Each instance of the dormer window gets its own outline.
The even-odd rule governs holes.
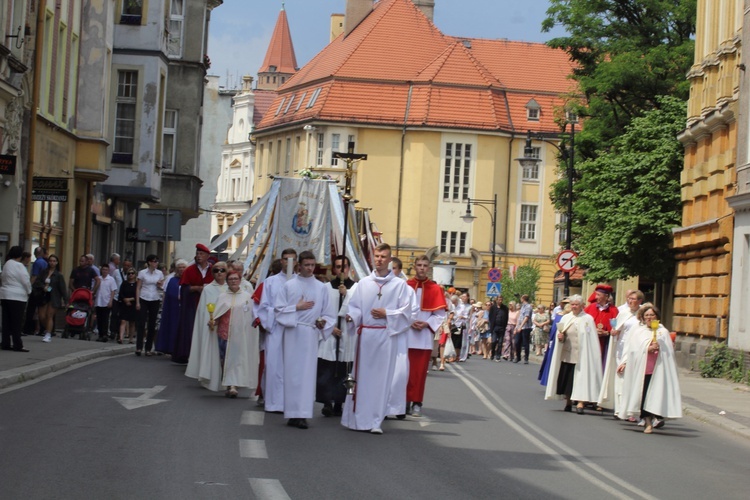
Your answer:
[[[277,67],[272,65],[268,67],[270,72],[275,72],[277,71]]]
[[[532,121],[539,121],[540,117],[541,106],[533,98],[526,104],[527,116],[527,120]]]

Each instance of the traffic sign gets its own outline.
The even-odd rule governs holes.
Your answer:
[[[494,282],[488,282],[487,285],[486,295],[489,297],[496,297],[500,295],[501,295],[502,290],[502,286],[500,283]]]
[[[557,265],[560,270],[564,272],[571,272],[578,268],[577,262],[578,254],[571,250],[563,250],[558,254],[557,259]]]
[[[502,276],[500,269],[496,268],[490,268],[488,272],[488,278],[490,282],[497,282],[501,280]]]

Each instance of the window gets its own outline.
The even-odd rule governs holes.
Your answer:
[[[441,231],[440,246],[440,253],[459,254],[466,254],[466,249],[467,233],[465,232],[449,231]]]
[[[537,205],[521,205],[521,214],[519,238],[521,240],[536,240],[536,233]]]
[[[277,142],[277,150],[275,168],[275,173],[278,174],[280,173],[281,159],[282,150],[281,152],[282,143],[280,139]]]
[[[467,201],[469,196],[470,178],[471,152],[472,147],[470,144],[452,143],[446,143],[444,167],[443,190],[443,201]]]
[[[526,105],[527,115],[527,120],[532,121],[539,121],[540,117],[541,106],[539,104],[535,99],[531,99]]]
[[[259,147],[258,157],[259,161],[258,176],[260,179],[262,176],[262,172],[264,164],[265,159],[264,156],[264,144],[260,144]]]
[[[138,73],[135,71],[118,71],[118,81],[116,101],[115,126],[115,132],[112,162],[117,163],[132,164],[135,144],[136,105],[138,82]]]
[[[318,132],[317,137],[317,144],[316,165],[318,166],[323,166],[324,150],[324,134]]]
[[[284,105],[286,98],[285,96],[281,101],[276,111],[275,115],[278,115],[281,111]]]
[[[539,181],[539,163],[537,162],[530,166],[523,165],[522,169],[522,181]],[[540,157],[540,147],[532,147],[531,157],[539,159]]]
[[[122,0],[122,14],[120,18],[120,24],[140,25],[143,11],[143,0]]]
[[[286,114],[290,108],[294,100],[295,96],[293,95],[292,95],[289,100],[285,108],[284,109],[284,114]]]
[[[332,134],[331,145],[331,150],[332,154],[331,165],[334,166],[338,166],[338,159],[333,157],[333,153],[340,151],[340,134]]]
[[[286,141],[286,146],[285,167],[285,173],[288,173],[290,168],[291,160],[291,138],[287,138]]]
[[[167,109],[165,112],[163,132],[162,151],[162,169],[170,171],[174,169],[175,150],[177,127],[177,111]]]
[[[321,88],[317,88],[313,93],[310,98],[306,108],[310,108],[313,107],[321,91]]]
[[[295,110],[295,112],[298,111],[301,106],[302,103],[306,96],[307,92],[305,90],[301,96],[297,103]]]
[[[183,28],[184,24],[184,0],[172,0],[168,31],[168,55],[171,57],[182,57],[182,52]]]

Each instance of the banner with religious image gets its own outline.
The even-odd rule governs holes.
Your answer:
[[[308,179],[285,178],[281,186],[278,197],[275,224],[275,229],[277,238],[274,255],[280,258],[281,251],[286,248],[294,248],[298,253],[305,250],[311,250],[319,263],[330,263],[331,259],[330,251],[331,245],[331,224],[329,192],[328,187],[329,181]]]

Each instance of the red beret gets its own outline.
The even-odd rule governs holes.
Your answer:
[[[210,256],[207,260],[211,265],[215,264],[218,262],[218,258],[215,256]]]
[[[613,289],[610,285],[606,284],[598,284],[595,289],[595,291],[610,294],[612,294],[613,290]]]
[[[208,253],[210,254],[211,252],[208,248],[208,247],[201,243],[197,243],[199,244],[196,244],[196,250],[199,251],[203,252]]]

